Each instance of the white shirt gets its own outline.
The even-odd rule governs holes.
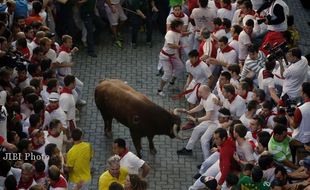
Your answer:
[[[214,105],[213,99],[216,98],[217,100],[217,97],[212,93],[211,92],[206,100],[202,99],[201,98],[200,105],[203,105],[204,109],[206,113],[209,112],[211,113],[211,116],[209,120],[207,121],[214,121],[214,122],[218,120],[218,112],[219,106],[215,104]]]
[[[58,137],[54,137],[48,134],[48,131],[44,131],[45,139],[50,143],[56,144],[58,149],[61,151],[63,150],[64,135],[62,131]]]
[[[209,5],[205,8],[201,8],[203,7],[198,8],[194,8],[190,16],[190,18],[194,19],[196,27],[196,30],[200,30],[204,28],[205,28],[210,31],[214,30],[213,29],[213,19],[216,18],[216,10],[214,9]]]
[[[42,99],[46,105],[49,103],[49,97],[50,93],[48,93],[46,89],[48,89],[46,88],[44,89],[40,92],[40,94]]]
[[[231,10],[229,10],[225,8],[221,8],[217,10],[217,17],[222,18],[226,18],[231,21],[233,20],[234,13],[236,10],[236,4],[231,4]]]
[[[229,102],[226,98],[224,101],[223,106],[228,109],[230,110],[231,116],[232,116],[239,119],[242,114],[246,111],[246,105],[244,99],[238,95],[237,95],[233,101],[231,102]]]
[[[49,59],[50,59],[52,63],[55,63],[56,61],[57,56],[56,52],[52,49],[49,49],[47,53],[44,55]]]
[[[230,65],[238,63],[237,60],[237,54],[235,50],[233,49],[228,52],[224,52],[224,54],[219,47],[217,51],[217,55],[216,59],[220,61],[222,61],[229,64]],[[227,67],[223,67],[223,70],[226,71],[227,71]]]
[[[246,116],[245,112],[240,118],[239,120],[240,120],[245,127],[249,130],[250,130],[249,126],[250,124],[250,119],[246,117]]]
[[[251,161],[255,160],[253,153],[253,149],[251,145],[248,141],[245,140],[240,146],[236,140],[236,151],[240,160],[245,161]]]
[[[0,105],[5,105],[6,103],[7,96],[7,92],[5,90],[1,90],[0,93]]]
[[[48,112],[46,113],[48,113],[46,118],[48,121],[49,124],[51,121],[55,119],[59,120],[62,124],[64,128],[67,128],[67,116],[63,109],[62,108],[60,104],[59,108],[58,108],[50,113]]]
[[[309,125],[310,121],[310,102],[307,102],[300,106],[299,105],[299,109],[301,112],[302,118],[301,122],[298,127],[299,128],[294,129],[292,136],[295,139],[303,143],[307,143],[310,142],[310,129]]]
[[[282,97],[286,92],[291,98],[295,98],[301,96],[300,93],[302,83],[306,81],[307,80],[308,62],[306,58],[302,56],[300,61],[290,65],[287,69],[284,70],[283,76],[285,79],[283,83]]]
[[[66,114],[67,118],[67,121],[74,120],[75,120],[76,111],[75,108],[76,107],[75,104],[74,96],[71,94],[66,93],[62,93],[60,96],[59,100],[59,104],[60,106]]]
[[[176,20],[180,20],[183,21],[183,25],[186,26],[188,26],[189,22],[189,19],[187,15],[185,13],[184,16],[181,18],[177,17],[176,18],[174,14],[169,14],[169,15],[166,20],[166,24],[169,25],[170,25],[172,21]]]
[[[173,54],[177,54],[178,49],[173,49],[168,46],[168,44],[179,44],[181,36],[181,34],[170,30],[166,33],[165,37],[165,41],[164,46],[162,49],[167,53],[172,55]]]
[[[266,95],[266,97],[269,101],[271,98],[270,94],[269,89],[273,89],[277,90],[275,88],[275,84],[274,79],[273,77],[269,77],[264,79],[263,76],[263,71],[265,70],[264,68],[260,70],[257,78],[258,80],[258,84],[260,89],[263,89]]]
[[[65,64],[65,63],[67,64],[72,62],[72,58],[71,53],[68,53],[64,51],[61,51],[58,56],[56,60],[56,62],[57,62],[61,64]],[[58,68],[58,74],[62,76],[65,76],[72,73],[71,68],[72,67],[61,67],[63,68]]]
[[[217,95],[217,96],[220,100],[222,102],[226,101],[225,100],[225,98],[222,93],[222,88],[221,90],[219,82],[218,80],[214,89],[213,93]]]
[[[122,158],[121,158],[120,162],[120,166],[128,169],[128,173],[131,174],[139,174],[139,170],[143,165],[145,162],[145,161],[141,159],[131,152],[130,151]]]
[[[5,106],[1,105],[0,106],[0,136],[1,136],[5,139],[7,139],[7,118],[8,114],[6,109]]]
[[[252,44],[252,42],[250,36],[243,30],[239,35],[238,43],[239,49],[239,59],[241,60],[245,60],[248,54],[248,50],[247,49],[250,44]]]
[[[195,83],[207,84],[208,79],[212,74],[208,66],[208,65],[203,62],[201,62],[195,67],[193,67],[189,59],[186,63],[186,71],[192,75],[193,76],[193,80],[191,80]]]

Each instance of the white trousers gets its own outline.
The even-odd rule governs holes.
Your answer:
[[[208,126],[207,130],[205,132],[200,139],[202,149],[205,161],[210,155],[210,146],[211,140],[216,129],[219,127],[217,123],[210,123]]]
[[[187,144],[185,148],[189,150],[192,150],[193,149],[195,144],[207,130],[210,123],[210,121],[204,121],[199,124],[199,125],[195,127]]]
[[[181,77],[184,72],[184,65],[178,56],[173,56],[169,57],[161,53],[160,52],[159,59],[159,64],[162,64],[164,72],[164,75],[162,76],[162,80],[167,81],[169,81],[172,77],[173,76],[177,77]]]

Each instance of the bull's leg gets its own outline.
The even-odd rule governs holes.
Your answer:
[[[136,149],[137,153],[137,156],[140,158],[142,158],[142,150],[141,141],[141,137],[139,136],[137,136],[131,133],[132,140]]]
[[[149,143],[150,153],[153,155],[155,155],[157,152],[156,148],[155,148],[153,140],[154,136],[147,136]]]
[[[105,124],[104,129],[104,133],[106,137],[111,138],[112,138],[112,119],[114,118],[110,117],[108,118],[104,118],[104,126]]]

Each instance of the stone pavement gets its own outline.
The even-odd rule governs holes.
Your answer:
[[[129,44],[128,39],[125,43],[125,48],[121,50],[113,46],[110,41],[111,37],[108,32],[104,32],[104,38],[96,50],[98,53],[98,58],[88,58],[82,50],[75,58],[76,64],[74,71],[77,77],[84,82],[83,97],[87,101],[87,105],[82,108],[80,121],[77,125],[85,131],[85,139],[93,144],[95,155],[93,162],[94,174],[90,189],[94,190],[99,188],[97,187],[98,179],[102,172],[106,170],[106,159],[112,155],[111,147],[112,139],[107,139],[103,134],[103,120],[94,103],[94,89],[100,80],[111,78],[123,80],[138,91],[148,96],[151,100],[169,110],[179,107],[186,107],[184,101],[173,101],[168,96],[179,92],[179,88],[184,84],[184,80],[179,82],[173,87],[169,86],[167,97],[163,98],[156,96],[156,90],[158,87],[160,78],[156,75],[157,69],[158,55],[159,51],[163,44],[163,36],[154,31],[153,48],[149,48],[143,44],[144,38],[142,34],[140,38],[140,43],[137,49],[132,49]],[[176,139],[171,139],[167,136],[156,136],[154,140],[158,153],[154,156],[149,154],[147,139],[143,139],[143,159],[148,162],[152,169],[147,179],[151,190],[186,190],[194,181],[191,177],[197,172],[196,165],[200,164],[202,160],[202,155],[199,142],[193,152],[193,156],[178,156],[175,151],[181,148],[187,143]],[[291,12],[295,17],[295,22],[301,33],[302,39],[301,44],[304,52],[310,53],[310,42],[308,42],[310,34],[310,28],[307,24],[310,19],[310,13],[301,7],[301,3],[297,0],[288,2]],[[129,134],[129,130],[114,120],[113,123],[113,138],[124,138],[127,142],[131,151],[136,153]],[[184,135],[190,135],[190,132],[185,132]],[[124,37],[129,39],[129,34]]]

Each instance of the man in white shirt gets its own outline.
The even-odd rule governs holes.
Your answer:
[[[223,8],[218,9],[217,12],[217,17],[229,19],[231,21],[232,21],[234,14],[234,13],[236,10],[236,4],[232,4],[231,1],[232,0],[222,0],[221,3],[221,7]]]
[[[48,131],[45,131],[47,141],[51,143],[53,143],[57,145],[57,148],[61,151],[65,149],[63,149],[64,139],[64,132],[62,132],[67,130],[63,127],[63,126],[60,120],[56,119],[53,119],[49,124]]]
[[[158,90],[157,89],[157,94],[160,96],[165,96],[163,90],[167,82],[171,79],[171,84],[173,84],[176,79],[176,77],[180,77],[181,76],[183,72],[184,66],[181,60],[180,59],[178,51],[178,50],[183,47],[179,45],[180,41],[182,28],[183,26],[183,22],[179,20],[176,20],[172,21],[170,26],[171,30],[168,31],[165,36],[165,42],[163,47],[160,52],[159,57],[159,65],[162,64],[164,72],[160,82],[160,86]]]
[[[51,45],[52,41],[48,38],[46,37],[42,37],[44,38],[40,39],[40,47],[43,49],[45,57],[49,59],[50,59],[52,64],[56,62],[57,55],[55,51],[52,48],[51,50]]]
[[[298,48],[293,48],[289,50],[290,51],[286,54],[287,62],[288,60],[290,66],[289,67],[285,69],[283,65],[283,61],[280,61],[280,71],[281,77],[285,78],[284,79],[283,86],[282,95],[283,97],[286,93],[292,100],[300,99],[300,92],[302,83],[307,80],[308,62],[306,58],[302,56],[302,51]]]
[[[238,39],[239,51],[239,63],[242,64],[243,64],[248,54],[248,47],[252,44],[253,30],[254,26],[254,22],[252,19],[248,19],[250,20],[247,20],[244,27],[243,26],[243,30],[240,34]]]
[[[62,90],[61,93],[59,100],[59,104],[61,108],[62,108],[66,115],[66,119],[69,132],[70,131],[75,128],[76,128],[76,103],[73,96],[72,92],[76,85],[76,83],[75,76],[71,75],[67,75],[64,79],[64,83],[65,85]]]
[[[210,88],[205,85],[200,86],[200,87],[198,91],[198,96],[202,98],[201,99],[200,104],[198,105],[194,108],[188,111],[185,109],[179,109],[179,111],[184,112],[188,114],[192,114],[200,111],[204,109],[206,113],[203,117],[195,118],[189,115],[188,119],[198,124],[199,125],[195,127],[187,144],[183,149],[177,151],[178,156],[179,155],[192,155],[192,148],[193,150],[195,144],[205,132],[207,132],[213,135],[212,131],[216,131],[215,130],[217,126],[216,123],[218,119],[218,111],[219,107],[215,104],[214,103],[214,99],[218,100],[217,99],[217,97],[213,94],[211,92]],[[210,130],[210,132],[207,131]]]
[[[143,178],[147,176],[151,168],[150,167],[145,161],[141,159],[131,152],[130,152],[126,146],[126,143],[124,139],[118,138],[119,139],[115,139],[113,145],[112,144],[113,152],[114,153],[120,156],[120,166],[126,168],[127,168],[129,174],[135,174],[139,175],[141,172],[141,175]]]

